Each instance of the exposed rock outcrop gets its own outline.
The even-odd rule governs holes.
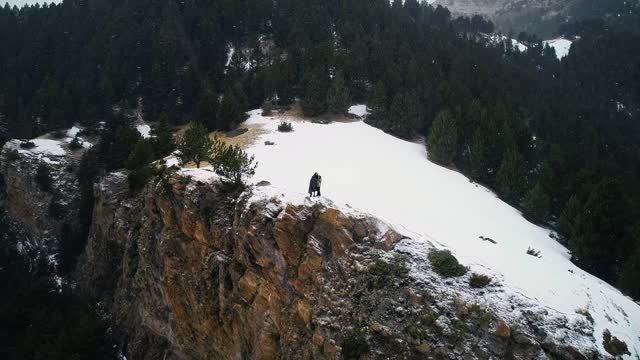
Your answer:
[[[75,173],[82,151],[73,151],[68,149],[68,145],[62,141],[47,139],[36,139],[33,148],[23,149],[20,145],[20,141],[14,140],[6,143],[2,150],[0,173],[4,182],[4,194],[6,209],[10,217],[30,233],[32,239],[39,243],[22,245],[35,247],[53,254],[56,245],[55,240],[59,235],[65,221],[73,222],[77,219],[78,205],[80,198],[78,181]],[[43,175],[38,180],[38,170],[42,166],[48,174],[46,181]],[[50,189],[43,188],[42,181],[50,182]]]
[[[412,259],[393,250],[406,238],[377,219],[340,208],[325,200],[290,201],[280,196],[272,196],[262,187],[239,193],[227,188],[212,175],[210,180],[173,173],[153,182],[137,197],[128,197],[126,176],[110,175],[97,185],[93,227],[79,273],[79,287],[98,300],[120,334],[124,353],[132,359],[314,359],[357,358],[366,354],[371,358],[487,359],[492,358],[544,359],[548,354],[555,359],[583,359],[596,357],[591,350],[578,350],[549,337],[530,319],[508,324],[486,308],[462,300],[455,291],[442,291],[433,284],[415,279],[409,272]],[[495,330],[506,325],[509,332]]]

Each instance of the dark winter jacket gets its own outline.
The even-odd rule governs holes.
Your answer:
[[[308,192],[310,193],[317,190],[317,184],[318,178],[316,174],[314,174],[311,178],[309,186],[309,190]]]

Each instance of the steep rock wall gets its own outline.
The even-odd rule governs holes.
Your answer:
[[[316,359],[357,358],[364,354],[373,359],[399,358],[472,359],[506,358],[527,359],[584,359],[598,357],[591,349],[577,349],[545,335],[543,320],[536,313],[509,324],[489,310],[461,299],[455,291],[460,282],[439,279],[431,272],[433,281],[416,281],[409,273],[410,256],[393,250],[405,237],[377,219],[338,207],[324,200],[287,201],[286,197],[272,196],[256,187],[240,194],[229,189],[213,176],[205,180],[173,173],[153,182],[138,196],[129,198],[125,176],[117,174],[106,177],[95,189],[96,198],[93,227],[79,273],[79,287],[97,300],[118,331],[124,354],[133,359]]]

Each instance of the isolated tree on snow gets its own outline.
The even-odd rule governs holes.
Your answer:
[[[215,137],[211,144],[212,144],[210,155],[210,162],[217,174],[224,176],[237,185],[242,183],[243,178],[253,176],[257,166],[254,156],[250,156],[238,146],[228,145],[221,140]]]
[[[179,153],[179,157],[182,163],[185,164],[191,161],[195,163],[197,168],[199,168],[202,161],[207,161],[209,158],[212,146],[212,142],[209,137],[207,129],[201,123],[193,123],[185,132],[178,146]]]
[[[327,103],[327,111],[331,113],[338,114],[343,114],[347,112],[350,105],[350,93],[348,88],[345,83],[342,73],[338,72],[333,79],[331,86],[327,93],[326,105]]]
[[[436,116],[427,139],[427,145],[429,157],[432,161],[443,165],[447,165],[451,164],[455,156],[458,142],[457,127],[456,122],[451,113],[447,110],[443,110]]]

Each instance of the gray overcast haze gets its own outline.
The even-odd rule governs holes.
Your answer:
[[[51,2],[58,3],[62,1],[60,0],[47,1],[27,0],[0,0],[0,3],[3,7],[5,3],[9,3],[10,6],[16,5],[19,7],[21,7],[26,4],[33,4],[38,3],[42,4],[46,2],[47,3],[53,3]]]

